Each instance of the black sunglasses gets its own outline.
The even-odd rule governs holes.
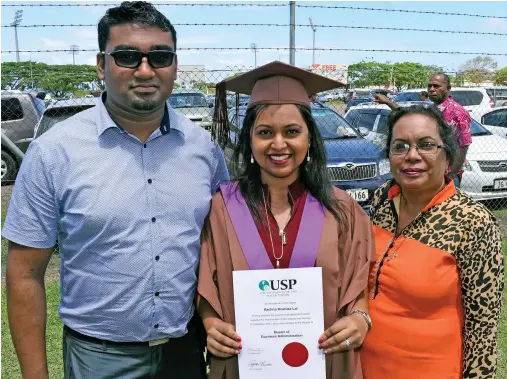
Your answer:
[[[169,50],[155,50],[145,53],[135,50],[117,50],[119,51],[107,52],[100,52],[104,55],[108,55],[112,56],[117,66],[126,68],[135,69],[140,66],[143,58],[147,57],[148,62],[152,68],[157,69],[171,66],[176,53]]]

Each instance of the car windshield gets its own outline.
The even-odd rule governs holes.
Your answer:
[[[355,138],[359,138],[359,135],[353,127],[342,117],[330,109],[326,108],[313,108],[312,114],[316,122],[319,131],[323,139]]]
[[[184,92],[179,94],[174,94],[169,97],[169,102],[173,108],[182,108],[203,107],[207,107],[206,99],[205,99],[204,95],[200,94],[192,93],[185,94]]]
[[[474,136],[480,136],[491,135],[492,133],[485,128],[478,122],[472,119],[471,124],[471,135]]]
[[[315,120],[318,129],[323,139],[355,138],[359,137],[358,132],[342,117],[330,109],[325,107],[321,108],[314,108],[312,110],[312,114]],[[229,119],[232,124],[231,126],[240,128],[242,127],[246,112],[246,107],[241,107],[239,110],[239,117],[236,117],[236,111],[234,107],[229,113]]]
[[[89,108],[93,107],[93,105],[84,105],[82,106],[78,106],[57,108],[53,108],[47,109],[42,118],[36,132],[35,138],[36,138],[43,134],[57,123],[63,121],[72,116],[76,114]]]
[[[398,103],[398,102],[415,101],[420,101],[419,94],[419,92],[402,92],[395,97],[394,101]]]

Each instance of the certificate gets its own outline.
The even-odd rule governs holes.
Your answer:
[[[242,338],[242,351],[238,354],[240,379],[325,379],[325,356],[318,347],[318,339],[324,331],[322,280],[322,268],[294,268],[288,269],[233,271],[236,330]]]

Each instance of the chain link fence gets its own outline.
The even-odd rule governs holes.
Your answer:
[[[374,93],[381,92],[403,106],[419,102],[421,92],[426,90],[424,80],[408,85],[416,88],[393,90],[393,85],[356,88],[351,84],[339,89],[317,94],[312,111],[326,146],[329,173],[334,185],[349,192],[354,199],[367,210],[375,189],[391,177],[389,164],[385,151],[387,127],[386,122],[390,111],[389,107],[374,102]],[[507,223],[507,87],[464,86],[457,73],[448,73],[452,82],[463,86],[453,86],[451,93],[454,99],[468,110],[472,118],[472,143],[469,148],[462,178],[461,189],[473,198],[480,201],[504,217],[502,222]],[[95,105],[100,91],[89,92],[83,97],[75,97],[69,92],[65,98],[55,98],[50,95],[53,91],[49,88],[39,92],[1,91],[2,145],[1,175],[2,181],[2,210],[7,210],[13,185],[24,154],[32,140],[38,137],[57,123]],[[174,91],[169,100],[173,108],[206,130],[211,130],[214,105],[214,85],[224,79],[253,68],[241,66],[217,70],[194,69],[180,71]],[[223,148],[229,163],[244,118],[249,96],[232,94],[227,95],[230,121],[229,143]],[[318,73],[347,83],[348,72],[341,70],[311,70]]]

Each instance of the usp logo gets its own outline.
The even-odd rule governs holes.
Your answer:
[[[259,287],[262,291],[269,290],[270,288],[269,282],[265,280],[263,280],[259,282]]]
[[[265,280],[261,280],[258,285],[259,287],[262,291],[266,291],[270,290],[275,291],[281,290],[283,291],[288,290],[292,290],[296,284],[298,282],[294,279],[284,279],[280,280],[271,280],[269,281]]]

